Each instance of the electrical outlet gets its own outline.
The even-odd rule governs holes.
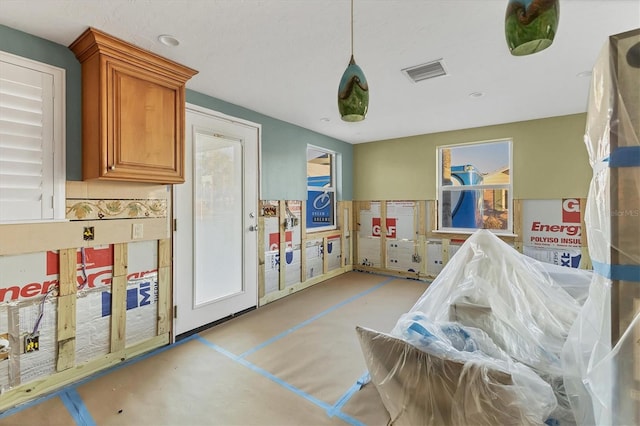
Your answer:
[[[133,224],[132,225],[132,239],[142,239],[143,237],[143,224],[139,223],[135,223]]]
[[[37,351],[39,351],[39,332],[35,332],[37,333],[29,333],[24,336],[24,352],[27,353]]]

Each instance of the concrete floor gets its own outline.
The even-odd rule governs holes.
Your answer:
[[[357,272],[351,272],[322,283],[135,359],[37,400],[0,413],[0,425],[327,425],[340,424],[363,425],[387,425],[389,418],[373,384],[363,385],[367,371],[355,331],[356,325],[389,332],[401,314],[409,310],[428,286],[423,282]]]

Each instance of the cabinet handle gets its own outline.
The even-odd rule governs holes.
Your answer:
[[[110,168],[110,170],[115,170],[116,168],[116,166],[115,165],[111,165]]]

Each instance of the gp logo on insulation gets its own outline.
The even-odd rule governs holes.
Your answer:
[[[149,305],[157,301],[157,282],[154,280],[145,280],[132,287],[127,289],[126,304],[126,310],[129,310]],[[102,298],[102,317],[111,315],[111,292],[107,291],[101,292]]]
[[[580,203],[578,199],[562,199],[562,223],[580,223]]]

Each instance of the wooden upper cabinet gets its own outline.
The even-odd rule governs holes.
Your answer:
[[[198,72],[89,27],[70,47],[82,65],[82,115],[83,179],[100,179],[162,183],[184,183],[185,83]]]

